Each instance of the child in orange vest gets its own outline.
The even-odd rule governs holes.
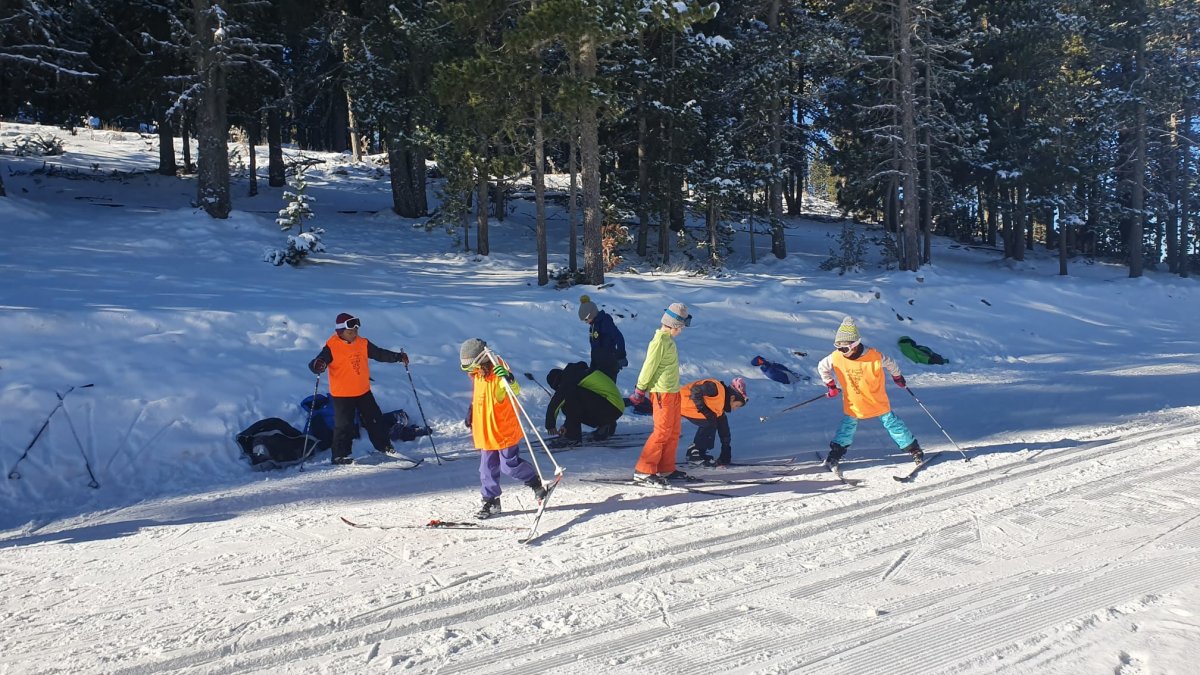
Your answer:
[[[701,463],[706,466],[728,466],[731,462],[731,435],[727,414],[744,406],[748,400],[744,378],[735,377],[728,386],[714,378],[702,379],[683,386],[680,391],[682,416],[698,427],[691,445],[686,451],[687,460],[692,463]],[[720,438],[722,448],[719,457],[715,459],[707,452],[713,448],[716,437]]]
[[[836,467],[851,445],[860,420],[878,417],[889,434],[901,449],[909,453],[917,464],[923,460],[923,453],[918,443],[902,420],[892,412],[885,390],[885,371],[900,388],[906,387],[906,382],[894,359],[862,344],[857,327],[850,317],[845,316],[834,337],[835,351],[818,363],[818,373],[828,389],[827,395],[830,399],[838,395],[838,382],[844,391],[843,404],[844,417],[830,445],[831,450],[825,462],[831,468]]]
[[[318,375],[328,369],[330,393],[334,411],[334,432],[331,452],[333,464],[354,464],[351,454],[354,431],[353,423],[356,411],[362,426],[366,428],[372,444],[377,451],[398,457],[388,437],[389,429],[383,419],[383,414],[371,391],[368,359],[388,363],[409,363],[409,357],[403,350],[395,352],[378,347],[358,334],[361,320],[348,313],[341,313],[336,317],[335,332],[327,341],[318,356],[308,363],[310,371]]]
[[[474,444],[480,452],[481,506],[475,517],[484,519],[501,512],[500,496],[502,492],[499,482],[501,473],[523,482],[533,490],[536,499],[540,502],[547,492],[535,468],[520,457],[519,448],[524,435],[514,402],[509,399],[508,390],[519,393],[520,388],[502,359],[495,363],[486,351],[486,343],[477,337],[463,342],[460,348],[460,365],[473,381],[472,402],[465,420],[466,426],[472,430]]]

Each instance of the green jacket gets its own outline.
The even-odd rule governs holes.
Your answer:
[[[680,391],[679,372],[679,363],[677,349],[669,330],[659,329],[649,343],[646,356],[637,380],[637,388],[645,392],[676,393]]]

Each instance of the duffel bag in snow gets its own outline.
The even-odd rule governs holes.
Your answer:
[[[304,434],[282,419],[276,418],[268,418],[255,423],[236,435],[235,440],[255,470],[281,468],[299,463],[316,451],[318,440],[315,436]]]

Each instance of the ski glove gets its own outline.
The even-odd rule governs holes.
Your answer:
[[[828,398],[833,398],[838,397],[839,391],[835,383],[831,382],[828,382],[824,384],[828,390],[826,396]]]
[[[635,388],[634,392],[629,398],[630,402],[635,406],[643,404],[646,400],[646,392],[640,389]]]
[[[509,382],[513,381],[513,377],[511,373],[501,364],[496,363],[494,366],[493,371],[496,376],[506,378]]]
[[[311,372],[315,374],[322,374],[327,368],[328,364],[323,360],[319,358],[315,358],[310,362],[308,366]]]
[[[399,355],[398,361],[402,363],[407,366],[409,365],[410,361],[409,357],[406,352],[402,350]]]
[[[894,383],[898,386],[902,388],[906,388],[906,382],[905,378],[901,375],[897,375],[892,378]]]
[[[472,428],[473,407],[468,407],[467,413],[464,422],[465,425],[468,429]]]
[[[618,360],[618,367],[622,369],[628,367],[629,363],[627,358],[623,357]]]

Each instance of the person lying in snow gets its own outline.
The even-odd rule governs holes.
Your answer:
[[[792,384],[803,381],[803,377],[781,364],[769,361],[761,356],[756,356],[751,360],[751,365],[759,367],[763,374],[772,380],[782,384]]]

